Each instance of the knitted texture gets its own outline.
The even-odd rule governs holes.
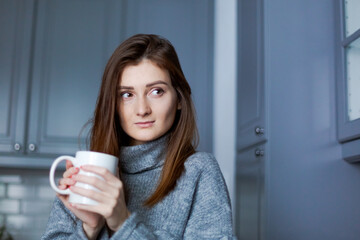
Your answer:
[[[167,138],[166,136],[154,141],[141,145],[126,147],[122,148],[120,157],[121,165],[121,178],[125,186],[125,194],[128,208],[132,215],[124,223],[122,227],[109,238],[107,231],[103,228],[97,239],[167,239],[234,239],[233,234],[231,210],[227,189],[220,169],[216,160],[211,154],[200,152],[195,153],[186,160],[184,173],[178,180],[175,189],[168,194],[163,200],[151,208],[143,206],[144,201],[153,193],[156,188],[164,162]],[[87,239],[82,227],[82,222],[75,217],[62,203],[57,197],[54,202],[45,233],[41,239]]]

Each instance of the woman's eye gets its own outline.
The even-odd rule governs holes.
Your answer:
[[[121,92],[121,97],[125,99],[132,97],[132,94],[128,92],[123,92],[122,94]]]
[[[151,94],[157,96],[162,95],[164,92],[164,90],[160,89],[153,89],[155,90],[151,91]]]

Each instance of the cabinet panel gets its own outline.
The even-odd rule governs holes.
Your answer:
[[[33,10],[33,1],[20,1],[4,0],[0,2],[0,31],[4,34],[0,34],[0,111],[1,115],[0,120],[0,152],[12,153],[15,152],[13,144],[18,143],[19,148],[18,153],[23,151],[25,125],[26,123],[26,106],[28,83],[29,64]]]
[[[237,93],[238,99],[237,136],[237,146],[238,150],[265,141],[267,137],[267,132],[265,128],[265,90],[263,62],[264,55],[263,52],[263,5],[262,0],[256,0],[252,1],[239,1],[238,6],[238,55],[238,82]],[[255,128],[264,129],[263,133],[256,133]]]
[[[235,225],[236,233],[239,239],[259,240],[264,239],[265,209],[265,148],[268,135],[268,131],[266,128],[266,113],[265,104],[266,98],[265,94],[266,86],[264,78],[264,40],[263,5],[263,0],[243,0],[238,2],[238,79],[237,94],[238,98],[237,115],[237,146],[236,175],[236,194]]]
[[[1,115],[0,122],[0,135],[2,150],[7,150],[11,146],[11,142],[14,138],[15,128],[14,130],[16,104],[15,99],[16,101],[18,93],[15,87],[18,79],[14,78],[13,70],[14,68],[16,58],[14,52],[16,50],[15,46],[16,32],[16,19],[19,8],[14,1],[0,1],[0,29],[8,34],[0,34],[0,84],[0,111]]]
[[[260,146],[252,148],[237,154],[236,171],[236,199],[235,228],[237,236],[240,239],[258,240],[262,239],[262,228],[264,205],[264,151],[265,145],[260,145]]]
[[[213,105],[212,101],[213,87],[213,18],[214,10],[213,1],[208,0],[204,1],[178,0],[155,0],[151,1],[145,0],[131,0],[127,2],[127,8],[126,35],[130,36],[137,33],[149,33],[161,35],[171,41],[177,52],[186,78],[191,86],[193,93],[193,98],[197,113],[197,120],[200,136],[200,140],[199,150],[212,152],[212,111]]]
[[[80,131],[84,125],[92,116],[101,82],[102,75],[106,62],[113,51],[121,41],[121,19],[122,3],[118,1],[65,1],[61,0],[49,1],[38,1],[37,11],[32,84],[28,144],[35,143],[37,153],[47,153],[56,154],[73,153],[80,147],[78,143]],[[83,143],[87,132],[86,130],[81,138]]]

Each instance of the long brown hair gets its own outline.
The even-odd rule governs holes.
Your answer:
[[[165,162],[162,171],[157,187],[153,194],[146,200],[145,205],[149,206],[153,206],[164,198],[176,185],[176,181],[180,177],[184,170],[184,163],[188,157],[194,153],[198,142],[198,133],[195,118],[195,112],[191,96],[191,89],[183,73],[176,51],[169,41],[157,35],[147,34],[137,34],[127,39],[116,49],[106,65],[93,119],[93,124],[90,135],[90,150],[95,151],[102,152],[117,156],[119,156],[121,146],[125,145],[126,135],[121,128],[117,106],[117,86],[122,73],[126,66],[139,64],[142,60],[147,59],[158,65],[162,69],[167,70],[170,76],[172,85],[176,91],[178,99],[182,108],[177,111],[174,123],[170,130]]]

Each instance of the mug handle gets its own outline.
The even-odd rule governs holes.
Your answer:
[[[75,158],[71,156],[60,156],[53,162],[50,170],[49,177],[51,187],[58,193],[62,194],[63,195],[69,195],[70,193],[70,189],[63,190],[59,189],[55,183],[54,177],[55,171],[57,167],[60,162],[66,160],[70,160],[74,165],[74,162]]]

